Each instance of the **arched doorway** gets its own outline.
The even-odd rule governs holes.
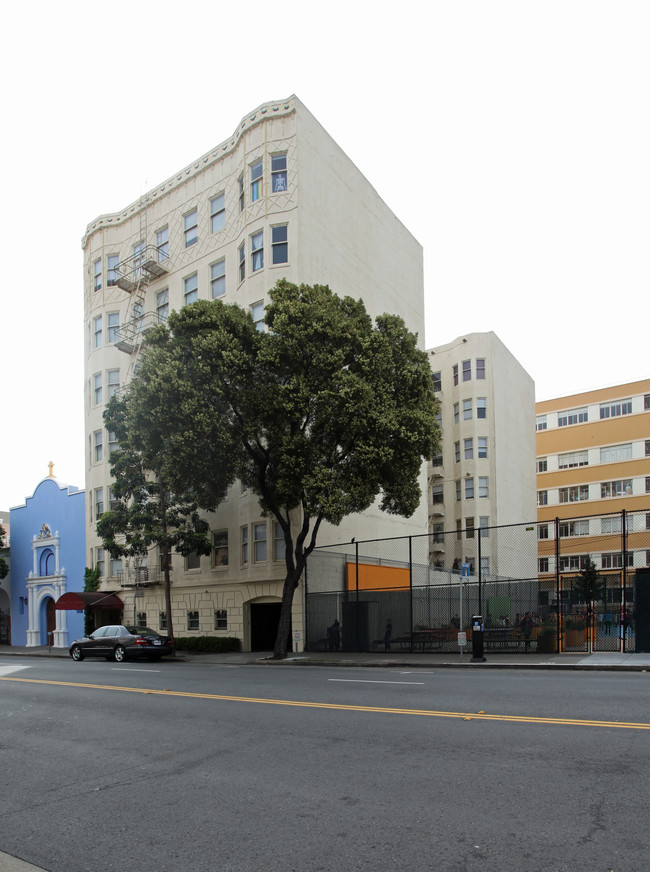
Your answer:
[[[40,645],[46,645],[54,641],[54,631],[56,627],[56,621],[55,600],[48,596],[43,599],[40,608]]]
[[[250,602],[250,629],[251,651],[274,651],[278,624],[280,616],[281,601],[274,602]],[[289,633],[289,649],[290,651],[291,632],[291,627]]]

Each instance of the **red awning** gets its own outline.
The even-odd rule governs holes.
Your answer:
[[[111,593],[93,592],[70,592],[61,596],[57,601],[55,605],[55,609],[60,610],[83,610],[87,608],[123,610],[123,603],[117,595]]]

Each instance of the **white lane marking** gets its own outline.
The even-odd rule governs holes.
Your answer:
[[[373,680],[347,679],[328,679],[329,681],[334,682],[357,683],[374,683],[389,684],[412,685],[424,685],[424,682],[417,682],[395,681]]]
[[[25,669],[29,669],[30,667],[26,665],[12,664],[13,665],[6,665],[0,666],[0,676],[8,675],[14,672],[20,671]]]
[[[400,673],[398,674],[405,675],[416,674],[421,675],[436,674],[436,672],[434,671],[417,670],[417,673],[413,673],[412,671],[400,671]]]
[[[162,670],[147,669],[135,668],[125,668],[113,667],[111,671],[123,671],[132,672],[134,671],[152,673],[158,673]]]

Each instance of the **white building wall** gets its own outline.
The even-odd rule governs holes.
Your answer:
[[[361,174],[297,98],[262,105],[244,118],[230,138],[118,213],[102,215],[89,225],[83,241],[86,333],[85,400],[88,511],[87,542],[89,564],[95,565],[100,542],[96,535],[95,491],[102,487],[105,509],[109,508],[108,438],[101,418],[108,396],[108,370],[119,370],[120,385],[130,379],[134,360],[109,341],[108,314],[118,313],[121,327],[133,316],[131,295],[107,282],[108,257],[115,254],[123,264],[140,241],[156,245],[156,233],[167,226],[169,243],[168,274],[148,284],[143,305],[146,313],[156,312],[158,293],[168,288],[169,311],[184,305],[184,280],[196,272],[199,299],[210,299],[210,265],[225,257],[226,293],[221,299],[245,306],[268,301],[268,290],[282,277],[297,283],[328,283],[335,293],[363,299],[372,316],[388,311],[402,316],[411,330],[423,335],[423,286],[421,246],[399,222]],[[267,522],[267,561],[241,565],[241,527],[249,526],[249,552],[253,548],[251,524],[263,521],[256,498],[236,484],[210,521],[212,531],[228,531],[229,559],[227,567],[212,567],[210,558],[202,558],[198,569],[186,570],[183,558],[173,557],[174,630],[183,632],[187,610],[200,611],[202,632],[212,631],[215,608],[228,609],[228,633],[247,638],[247,601],[280,596],[285,563],[273,560],[273,523]],[[319,544],[426,532],[427,512],[425,500],[412,519],[398,519],[379,511],[376,505],[363,515],[347,518],[339,528],[322,527]],[[123,595],[128,612],[153,614],[164,609],[162,588],[150,588],[144,600],[136,603],[129,590]],[[287,223],[289,262],[274,266],[271,261],[271,227]],[[287,153],[287,191],[271,192],[271,156]],[[216,233],[211,233],[209,200],[224,192],[227,223]],[[250,195],[250,165],[260,158],[264,164],[263,195],[254,203]],[[264,233],[264,269],[251,273],[251,235]],[[183,233],[183,217],[196,208],[198,242],[186,248]],[[94,291],[94,261],[102,258],[102,288]],[[246,278],[239,281],[239,247],[245,241]],[[110,576],[110,558],[106,555],[106,587],[118,589],[119,581]],[[95,455],[94,433],[102,433],[103,449],[101,461]],[[95,319],[102,317],[102,343],[95,348]],[[239,209],[239,176],[244,181],[245,209]],[[102,396],[95,402],[95,374],[101,374]],[[157,564],[157,555],[151,555],[150,568]],[[427,490],[424,472],[421,489]],[[301,613],[294,616],[300,627]]]

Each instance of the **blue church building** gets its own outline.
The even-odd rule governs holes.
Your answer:
[[[10,556],[11,578],[11,643],[15,646],[41,646],[50,644],[54,647],[68,647],[70,642],[84,634],[84,610],[55,610],[56,601],[66,593],[83,591],[85,567],[85,492],[75,487],[60,484],[53,476],[50,463],[50,474],[38,484],[32,496],[27,498],[24,505],[10,509],[11,545]]]

